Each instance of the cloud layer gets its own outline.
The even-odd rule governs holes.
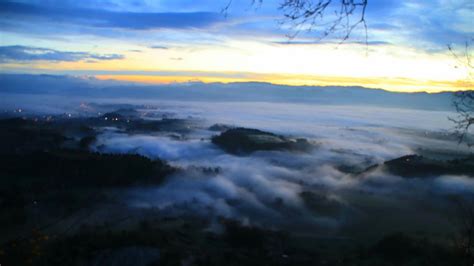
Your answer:
[[[119,54],[97,54],[84,52],[80,52],[60,51],[52,49],[17,45],[12,46],[0,46],[0,62],[20,61],[51,61],[58,62],[62,61],[69,62],[75,62],[85,60],[115,60],[124,59],[125,57]]]
[[[106,1],[82,1],[78,3],[67,1],[33,1],[4,1],[0,2],[1,27],[5,30],[27,33],[37,31],[47,35],[63,34],[70,30],[72,34],[85,33],[118,38],[125,33],[107,31],[106,29],[146,30],[163,29],[185,30],[192,29],[206,29],[217,35],[235,38],[242,36],[263,38],[268,41],[285,42],[288,29],[279,27],[277,21],[283,17],[279,1],[263,1],[262,5],[252,6],[251,1],[234,1],[227,13],[227,17],[219,12],[227,5],[227,1],[161,1],[157,3],[146,1]],[[397,45],[402,44],[430,50],[444,48],[447,43],[463,43],[473,32],[470,16],[473,7],[471,1],[459,0],[446,2],[441,0],[419,1],[391,1],[370,2],[366,11],[366,17],[369,29],[371,43],[391,43]],[[311,33],[301,32],[300,41],[307,43],[313,41],[322,29],[316,29]],[[361,27],[354,31],[354,41],[363,41],[365,33]],[[52,23],[60,30],[52,31],[47,25]],[[330,38],[322,41],[334,42],[337,36],[330,36]],[[418,42],[413,43],[414,37]],[[140,38],[149,38],[142,35]]]
[[[105,131],[96,144],[96,150],[118,153],[138,153],[153,158],[162,158],[183,169],[157,188],[135,188],[124,195],[124,200],[135,208],[157,208],[166,213],[177,215],[189,213],[211,217],[218,215],[261,225],[306,230],[348,230],[353,227],[364,226],[363,230],[377,221],[373,220],[373,209],[380,210],[379,221],[386,221],[389,228],[390,219],[407,225],[410,229],[423,229],[422,224],[434,219],[441,213],[446,213],[450,197],[454,195],[470,197],[474,196],[474,179],[462,176],[440,176],[429,179],[406,179],[386,172],[383,167],[364,175],[351,175],[346,170],[361,171],[368,167],[403,155],[416,153],[464,156],[468,153],[446,134],[449,123],[444,112],[346,106],[333,106],[280,103],[171,102],[159,103],[142,111],[149,113],[166,111],[176,117],[197,119],[202,122],[179,140],[169,137],[168,132],[149,135],[131,135],[115,131]],[[210,142],[210,137],[218,133],[206,130],[212,123],[220,123],[255,128],[292,136],[308,138],[316,146],[309,153],[257,152],[247,156],[234,156],[226,153]],[[417,214],[412,213],[423,206],[429,208]],[[207,168],[220,170],[205,172]]]
[[[209,12],[187,12],[183,13],[175,12],[138,12],[112,11],[101,9],[92,9],[76,7],[72,7],[65,5],[52,6],[37,4],[22,3],[6,1],[2,1],[0,5],[0,14],[3,16],[21,18],[30,20],[37,20],[45,22],[52,22],[59,21],[66,24],[78,24],[101,28],[119,28],[141,30],[147,29],[170,28],[195,28],[206,27],[215,23],[222,19],[218,14]]]
[[[185,119],[186,130],[174,130],[170,126],[158,131],[137,133],[125,132],[115,128],[102,128],[93,149],[100,152],[125,153],[137,153],[152,158],[161,158],[181,169],[157,187],[136,187],[120,192],[119,200],[132,208],[152,208],[164,215],[197,215],[212,218],[222,216],[271,228],[275,227],[318,234],[339,233],[347,234],[363,232],[385,233],[403,225],[403,230],[426,231],[428,223],[435,234],[449,226],[449,221],[439,216],[449,217],[452,196],[474,198],[474,178],[448,175],[409,179],[394,175],[381,166],[361,175],[355,174],[373,165],[409,154],[420,154],[445,159],[467,156],[471,151],[461,146],[448,134],[452,124],[447,118],[453,112],[348,104],[335,104],[331,105],[285,97],[285,101],[232,101],[212,96],[212,90],[201,89],[204,94],[209,93],[206,101],[201,101],[141,98],[75,97],[56,95],[53,90],[46,95],[33,95],[14,93],[3,93],[0,102],[5,109],[23,108],[22,115],[36,115],[31,111],[78,115],[95,115],[123,108],[135,108],[146,119],[161,119],[164,115],[168,118]],[[246,156],[236,156],[228,154],[210,141],[211,136],[219,133],[208,129],[215,123],[259,129],[292,137],[304,137],[314,145],[312,150],[302,153],[259,151]],[[71,90],[71,84],[63,77],[47,76],[49,89],[55,87],[53,80],[57,79]],[[75,84],[76,89],[92,84],[102,84],[93,80]],[[236,84],[231,84],[237,92],[247,95],[247,89]],[[39,84],[41,77],[36,77],[34,83]],[[180,90],[178,85],[172,91]]]

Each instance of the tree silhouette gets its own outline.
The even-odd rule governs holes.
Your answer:
[[[474,93],[473,89],[468,91],[462,91],[454,93],[454,97],[453,104],[456,110],[456,116],[448,118],[455,124],[455,133],[458,137],[460,143],[464,143],[470,147],[474,146],[474,139],[470,136],[474,123]],[[474,74],[474,66],[472,62],[470,47],[471,49],[471,44],[474,39],[470,41],[466,42],[462,52],[457,51],[452,45],[448,45],[448,49],[461,67],[467,67],[468,73],[467,82],[472,82]]]
[[[292,40],[302,32],[306,32],[310,33],[316,31],[320,31],[319,39],[327,38],[332,35],[337,35],[336,37],[340,39],[340,43],[344,42],[349,39],[354,30],[361,25],[365,31],[365,41],[367,44],[367,25],[365,17],[368,0],[281,0],[279,8],[283,13],[282,25],[288,26],[290,33],[286,35]],[[226,14],[232,4],[233,0],[229,0],[221,11]],[[262,4],[265,0],[252,0],[251,5]]]
[[[328,0],[321,0],[317,1],[307,0],[284,0],[280,8],[284,11],[285,23],[289,23],[292,31],[290,38],[294,38],[302,31],[310,32],[314,30],[322,30],[321,38],[325,38],[334,34],[342,34],[340,37],[342,42],[346,41],[350,36],[355,28],[361,25],[364,27],[366,39],[367,42],[367,26],[365,16],[368,0],[342,0],[338,1]]]

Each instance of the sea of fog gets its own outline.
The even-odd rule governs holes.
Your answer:
[[[93,148],[98,152],[135,153],[152,158],[160,158],[182,169],[168,178],[163,184],[155,187],[136,187],[120,191],[120,199],[131,208],[158,210],[169,215],[197,215],[211,219],[222,217],[237,219],[249,224],[323,234],[331,233],[354,236],[361,232],[373,232],[374,236],[381,232],[401,231],[441,233],[440,228],[449,228],[453,196],[474,197],[474,179],[464,176],[438,176],[430,178],[403,178],[386,172],[381,168],[366,174],[354,175],[340,169],[350,167],[362,170],[376,164],[410,154],[426,154],[443,159],[466,156],[470,151],[451,136],[452,124],[447,118],[454,115],[450,112],[369,106],[332,105],[297,103],[198,101],[178,101],[76,98],[72,102],[65,99],[20,96],[24,99],[4,101],[6,108],[16,108],[20,104],[31,112],[56,113],[68,112],[74,115],[91,115],[108,108],[109,112],[121,104],[135,108],[147,119],[180,118],[192,121],[187,133],[167,132],[150,132],[132,135],[115,128],[104,128]],[[261,151],[243,156],[228,154],[212,143],[210,138],[219,133],[208,129],[215,124],[254,128],[287,136],[307,138],[315,147],[308,152]],[[201,171],[206,168],[215,168],[219,171]]]
[[[425,229],[432,225],[446,226],[447,221],[439,217],[445,216],[449,197],[453,195],[474,193],[474,180],[461,176],[441,176],[430,179],[406,179],[379,171],[362,176],[354,176],[339,170],[343,165],[361,169],[409,154],[428,153],[442,155],[458,155],[467,151],[450,136],[451,123],[447,118],[452,114],[448,112],[413,110],[373,107],[333,106],[284,103],[166,102],[155,102],[156,109],[147,109],[146,112],[165,113],[174,117],[195,119],[200,122],[191,133],[178,140],[165,134],[151,135],[130,135],[118,132],[104,133],[97,143],[104,151],[136,153],[164,159],[175,165],[190,169],[171,178],[161,187],[131,190],[128,195],[131,204],[137,207],[167,209],[236,218],[259,224],[319,228],[339,230],[355,230],[359,226],[382,222],[387,226],[412,226],[418,229]],[[207,129],[215,123],[260,129],[288,136],[308,138],[316,147],[309,153],[273,152],[256,152],[248,156],[237,156],[228,154],[211,143],[210,138],[217,133]],[[318,196],[313,198],[312,209],[302,200],[301,195],[308,190]],[[204,174],[194,169],[200,167],[217,167],[222,170],[215,175]]]

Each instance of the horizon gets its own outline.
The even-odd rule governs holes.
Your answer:
[[[240,80],[234,81],[204,81],[199,79],[184,81],[154,82],[146,82],[134,80],[133,78],[129,79],[105,78],[109,75],[80,75],[56,73],[34,73],[12,72],[4,72],[0,71],[0,76],[29,76],[52,77],[63,77],[76,79],[86,81],[90,81],[92,80],[103,84],[102,87],[121,86],[136,86],[137,88],[144,87],[163,87],[170,86],[170,88],[181,85],[193,85],[197,84],[212,85],[250,84],[264,84],[278,87],[299,88],[333,88],[337,89],[341,88],[358,89],[377,91],[382,91],[391,93],[412,94],[426,93],[427,94],[444,94],[446,93],[451,94],[466,91],[471,91],[471,88],[456,90],[413,90],[415,91],[398,90],[374,86],[372,87],[360,85],[322,85],[300,84],[295,84],[279,83],[268,81],[255,80],[241,81]]]
[[[76,3],[68,1],[35,1],[18,0],[0,2],[0,33],[0,64],[2,72],[40,74],[82,74],[102,79],[154,84],[197,81],[206,82],[267,82],[275,84],[301,86],[359,86],[401,92],[431,92],[473,90],[470,66],[463,64],[464,45],[473,36],[472,6],[467,0],[452,1],[447,6],[434,0],[421,3],[392,1],[368,4],[366,12],[367,34],[361,24],[355,27],[348,38],[341,41],[339,33],[321,38],[324,28],[315,27],[312,32],[301,31],[290,39],[287,35],[294,33],[276,2],[265,1],[255,6],[243,1],[160,1],[153,3],[146,1],[113,1],[106,3],[91,1]],[[465,56],[472,56],[470,49]]]

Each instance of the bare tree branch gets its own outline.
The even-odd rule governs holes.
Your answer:
[[[228,12],[233,2],[233,0],[228,0],[227,4],[221,9],[221,13],[223,13],[227,18]],[[251,6],[253,6],[257,4],[261,5],[263,1],[264,0],[252,0],[251,2]]]
[[[458,137],[459,143],[466,143],[470,147],[474,146],[474,140],[472,137],[472,128],[474,128],[474,91],[470,90],[471,91],[461,91],[454,94],[453,104],[456,110],[456,117],[448,117],[454,124],[455,133]],[[473,79],[474,69],[471,58],[470,45],[469,41],[465,43],[462,53],[458,53],[451,44],[447,46],[452,55],[456,59],[457,64],[468,69],[468,75],[467,79],[469,82]]]
[[[365,32],[365,43],[368,44],[368,29],[365,17],[368,3],[368,0],[281,0],[280,7],[284,17],[281,21],[282,26],[288,26],[290,31],[287,35],[291,40],[304,31],[310,33],[316,31],[322,32],[317,39],[321,40],[331,35],[339,34],[340,44],[348,40],[355,29],[362,25]],[[227,12],[232,4],[233,0],[228,0],[227,4],[223,7],[221,12],[227,16]],[[252,0],[251,5],[262,4],[263,0]]]
[[[289,24],[291,32],[289,35],[290,39],[294,38],[303,31],[310,32],[320,30],[323,32],[318,38],[323,39],[331,35],[340,34],[340,44],[349,39],[354,30],[361,25],[365,28],[365,41],[367,44],[367,25],[365,17],[368,0],[320,0],[316,1],[312,0],[284,0],[280,7],[284,13],[285,19],[282,24]]]
[[[474,91],[461,91],[454,94],[453,104],[455,108],[457,113],[455,117],[449,117],[450,121],[454,122],[455,133],[458,137],[459,143],[466,143],[470,147],[474,146],[474,142],[470,136],[474,122]]]

